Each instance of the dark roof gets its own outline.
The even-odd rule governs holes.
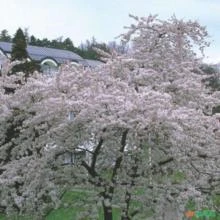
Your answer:
[[[84,63],[84,59],[77,54],[73,52],[65,50],[51,48],[34,46],[28,45],[27,47],[27,51],[30,58],[37,61],[40,61],[46,58],[50,58],[54,59],[58,64],[63,63],[67,61],[76,61],[80,63]],[[0,49],[1,49],[6,53],[11,53],[12,49],[12,43],[4,42],[0,42]]]
[[[87,66],[91,67],[95,67],[99,65],[104,64],[104,63],[98,60],[95,60],[85,59],[86,63],[87,61]]]

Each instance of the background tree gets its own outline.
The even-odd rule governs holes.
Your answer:
[[[11,70],[11,74],[13,74],[17,72],[24,72],[25,74],[25,78],[26,78],[36,70],[39,71],[41,66],[34,61],[28,61],[27,42],[27,40],[21,28],[19,28],[16,33],[14,37],[12,42],[13,42],[12,46],[11,59],[13,61],[17,60],[21,61],[25,61],[24,62],[14,66]],[[27,29],[26,32],[27,34]]]
[[[31,35],[30,38],[29,44],[35,46],[37,46],[36,40],[37,42],[37,40],[34,35]]]
[[[0,37],[0,41],[11,42],[11,40],[12,40],[10,35],[9,35],[7,30],[5,29],[1,31]]]
[[[64,47],[63,49],[70,50],[70,51],[73,50],[74,46],[74,45],[71,39],[69,38],[67,38],[63,41]]]
[[[12,61],[19,60],[23,60],[28,58],[27,47],[26,39],[24,34],[21,28],[19,28],[16,32],[14,37],[12,41],[13,42],[11,55],[11,59]]]
[[[208,75],[207,78],[203,79],[203,82],[213,91],[220,91],[220,72],[217,66],[215,65],[202,64],[201,67],[200,67],[203,72],[204,73]],[[212,110],[212,114],[219,113],[220,113],[220,105],[218,106],[214,106]]]
[[[125,54],[127,53],[129,49],[129,45],[125,43],[122,42],[118,43],[115,41],[110,42],[108,43],[108,47],[110,50],[114,50],[119,54]]]
[[[98,43],[94,37],[90,40],[86,40],[86,42],[81,44],[80,47],[81,51],[79,53],[83,58],[87,59],[100,60],[101,56],[96,50],[95,48],[101,49],[102,50],[108,53],[109,52],[110,52],[109,48],[108,47],[105,43]]]
[[[200,69],[208,75],[207,79],[204,80],[210,88],[212,88],[213,91],[220,91],[220,72],[218,68],[214,65],[203,64]]]

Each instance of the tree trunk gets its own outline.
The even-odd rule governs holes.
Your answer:
[[[127,189],[126,192],[125,198],[126,208],[122,211],[124,212],[122,217],[121,215],[121,220],[131,220],[131,218],[129,216],[129,211],[128,213],[131,199],[131,195],[128,191]]]
[[[106,207],[103,203],[104,216],[104,220],[113,220],[112,211],[112,207]]]
[[[132,219],[128,216],[123,216],[122,215],[121,220],[130,220]]]

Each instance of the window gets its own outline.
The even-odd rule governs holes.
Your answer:
[[[75,116],[73,111],[70,111],[68,116],[68,120],[71,121],[73,120]]]

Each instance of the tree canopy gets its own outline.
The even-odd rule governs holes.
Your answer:
[[[12,38],[11,40],[11,37],[6,29],[3,29],[0,34],[0,41],[11,42]]]
[[[23,60],[27,58],[28,58],[28,54],[26,48],[27,50],[27,44],[25,36],[21,28],[19,28],[16,32],[14,37],[12,41],[13,42],[11,56],[12,61],[19,60]]]
[[[24,63],[20,63],[14,66],[13,67],[11,70],[11,74],[13,74],[17,72],[24,72],[26,78],[36,70],[40,71],[40,65],[38,64],[34,61],[28,60],[27,44],[27,40],[26,37],[21,28],[19,28],[16,33],[12,41],[13,42],[12,46],[11,59],[13,61],[21,61]]]
[[[90,219],[96,219],[99,207],[103,209],[105,220],[113,220],[112,210],[115,206],[121,208],[121,220],[138,219],[146,219],[146,215],[151,212],[154,218],[160,220],[169,218],[165,211],[171,209],[177,219],[182,218],[188,200],[193,199],[199,204],[209,204],[213,195],[219,194],[220,148],[220,132],[219,113],[212,114],[212,108],[220,104],[220,95],[218,91],[212,91],[203,83],[203,79],[207,77],[201,69],[201,59],[195,53],[195,47],[199,47],[203,55],[203,48],[208,45],[206,40],[207,34],[206,29],[197,22],[178,20],[175,16],[166,21],[161,20],[156,16],[151,15],[145,18],[133,16],[134,22],[128,29],[127,33],[121,35],[123,41],[132,44],[132,52],[119,55],[115,53],[106,54],[106,64],[94,69],[88,69],[70,64],[61,66],[59,73],[52,78],[36,74],[28,79],[26,84],[18,88],[14,94],[9,97],[5,94],[4,89],[0,87],[1,96],[0,103],[1,136],[0,159],[2,166],[0,176],[0,205],[5,207],[7,211],[14,210],[20,212],[31,211],[44,213],[47,207],[55,207],[59,205],[59,196],[62,190],[75,185],[85,185],[93,189],[97,195],[93,198],[94,202],[90,208]],[[6,141],[5,118],[10,117],[13,113],[17,119],[23,119],[19,135],[9,142]],[[72,166],[63,166],[61,156],[66,153],[74,152],[85,151],[87,157],[79,158],[80,162]],[[7,81],[13,85],[14,81],[6,73],[1,85]],[[82,219],[85,213],[81,213],[77,219]]]

